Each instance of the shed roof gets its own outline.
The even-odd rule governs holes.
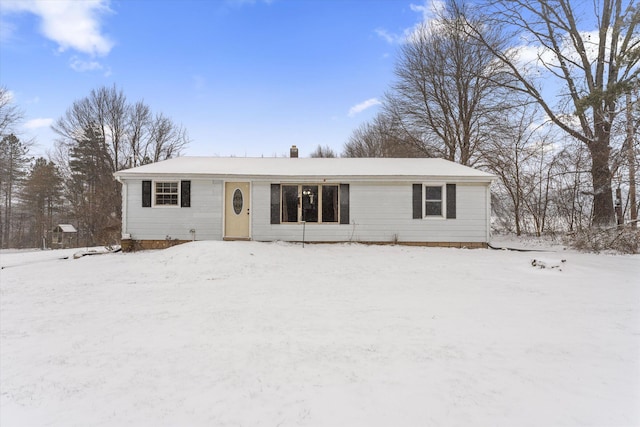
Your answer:
[[[218,157],[191,157],[185,156],[116,172],[115,176],[123,179],[177,176],[184,177],[213,177],[282,178],[287,179],[300,178],[304,179],[323,178],[397,179],[410,178],[433,178],[437,179],[454,178],[472,181],[489,182],[496,176],[479,170],[442,159],[431,158],[258,158]]]
[[[69,224],[59,224],[52,230],[55,232],[75,233],[77,231],[73,225]]]

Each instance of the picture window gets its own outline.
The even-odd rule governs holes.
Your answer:
[[[339,185],[310,185],[282,185],[281,196],[281,201],[282,205],[281,212],[282,216],[281,223],[296,223],[300,222],[315,223],[338,223],[339,219]]]

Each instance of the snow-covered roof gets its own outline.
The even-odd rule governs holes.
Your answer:
[[[384,178],[389,179],[432,178],[439,179],[452,178],[468,181],[490,182],[495,176],[485,172],[442,159],[429,158],[255,158],[221,157],[179,157],[164,161],[116,172],[116,177],[124,179],[130,178],[177,177],[194,177],[221,178],[225,177],[299,179],[346,179],[377,179]]]
[[[54,229],[55,232],[76,233],[77,231],[73,225],[69,224],[58,224]]]

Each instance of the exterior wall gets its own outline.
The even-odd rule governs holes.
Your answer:
[[[472,184],[456,183],[457,219],[432,218],[426,219],[413,219],[412,210],[412,182],[386,184],[350,183],[350,225],[328,224],[306,224],[304,232],[306,241],[333,242],[337,241],[380,242],[421,242],[444,243],[449,242],[480,243],[488,241],[488,187],[483,184]],[[303,241],[303,226],[299,224],[270,224],[270,183],[254,182],[252,189],[252,239],[262,241],[280,240],[291,241]]]
[[[222,230],[223,182],[218,180],[205,179],[201,180],[191,179],[191,207],[187,208],[175,207],[142,207],[142,180],[129,180],[125,181],[126,189],[123,194],[127,201],[123,205],[126,210],[122,215],[126,217],[123,223],[123,234],[129,234],[131,239],[136,241],[151,240],[172,240],[187,241],[194,240],[190,230],[195,230],[195,240],[222,240]]]
[[[486,184],[456,183],[456,219],[412,219],[412,182],[391,183],[387,184],[359,182],[350,182],[350,225],[306,223],[304,240],[308,242],[422,243],[437,246],[469,246],[482,247],[488,240],[489,190]],[[126,245],[136,245],[140,248],[165,247],[194,239],[189,230],[195,229],[195,240],[223,240],[224,184],[223,180],[191,179],[191,208],[167,207],[142,208],[142,180],[126,180],[123,192],[124,203],[123,234],[129,234],[131,242]],[[303,224],[270,224],[270,181],[254,181],[251,185],[251,239],[259,241],[303,241]]]

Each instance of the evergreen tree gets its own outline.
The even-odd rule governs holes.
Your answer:
[[[9,247],[13,244],[11,232],[12,232],[12,211],[14,195],[16,194],[26,174],[26,171],[29,161],[28,155],[29,151],[28,146],[22,142],[12,133],[3,137],[0,141],[0,197],[2,197],[2,202],[0,208],[0,247],[5,248]]]
[[[57,142],[58,163],[65,172],[65,195],[71,206],[71,211],[77,221],[79,237],[84,244],[108,244],[118,241],[120,237],[121,200],[120,185],[113,177],[114,172],[126,168],[179,156],[189,141],[186,130],[162,114],[153,115],[150,108],[141,101],[130,105],[123,92],[115,86],[93,89],[88,96],[77,100],[51,128],[61,137]]]
[[[80,236],[87,245],[105,244],[117,239],[118,212],[120,197],[117,185],[112,175],[111,158],[105,144],[105,139],[99,127],[89,125],[70,150],[69,166],[71,171],[71,177],[67,184],[66,195],[72,206],[73,213],[78,223]]]
[[[25,211],[29,213],[31,222],[30,231],[27,244],[34,247],[40,246],[44,237],[51,231],[54,225],[54,216],[59,210],[62,198],[62,178],[55,164],[43,158],[37,158],[25,182],[22,196],[25,207]]]

